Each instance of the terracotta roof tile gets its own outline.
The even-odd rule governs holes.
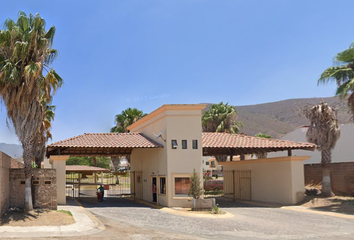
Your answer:
[[[146,137],[140,133],[85,133],[85,134],[50,144],[48,147],[64,147],[77,148],[81,147],[102,148],[156,148],[163,147],[162,145]]]
[[[302,149],[306,148],[310,149],[315,147],[315,145],[310,143],[303,143],[285,140],[274,139],[270,139],[257,137],[238,134],[221,133],[209,132],[203,132],[202,135],[202,144],[203,148],[262,148],[267,149],[271,148],[284,149]]]

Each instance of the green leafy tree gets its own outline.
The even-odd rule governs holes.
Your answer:
[[[190,196],[194,198],[195,199],[199,199],[202,194],[202,191],[200,177],[196,172],[194,168],[193,171],[193,173],[190,178],[190,185],[188,193],[188,196]]]
[[[143,113],[143,111],[139,110],[136,108],[126,108],[128,109],[122,111],[121,113],[116,115],[115,118],[115,126],[111,128],[111,132],[123,133],[128,132],[128,131],[127,127],[142,118],[148,114]],[[116,156],[112,156],[111,159],[113,165],[116,171],[118,169],[120,161],[120,157]],[[129,155],[125,157],[130,164],[130,155]],[[117,174],[116,179],[116,183],[119,184],[119,179]]]
[[[347,101],[350,109],[354,116],[354,43],[352,43],[349,48],[343,51],[338,53],[335,57],[335,66],[327,68],[321,75],[317,83],[326,84],[330,81],[335,81],[337,85],[337,89],[336,94],[338,96],[342,99],[348,97]]]
[[[322,191],[322,195],[327,196],[332,196],[333,194],[331,186],[330,170],[330,166],[332,159],[332,150],[340,136],[340,131],[337,118],[336,113],[326,102],[321,101],[321,103],[310,108],[304,110],[304,114],[310,123],[306,136],[308,141],[317,145],[318,150],[321,151],[321,160],[323,172]]]
[[[257,137],[266,138],[268,138],[269,139],[273,137],[264,133],[258,133],[254,135]]]
[[[71,156],[66,162],[67,165],[78,165],[93,166],[95,165],[91,158],[89,157],[81,157]],[[107,157],[96,157],[96,166],[99,167],[103,168],[110,169],[110,159]]]
[[[45,28],[45,21],[39,14],[27,16],[24,12],[20,12],[16,22],[11,19],[7,19],[4,24],[4,30],[0,30],[0,95],[2,100],[6,107],[8,119],[12,122],[17,136],[22,144],[25,169],[25,210],[32,210],[31,179],[32,160],[34,159],[35,152],[39,145],[46,144],[40,140],[45,133],[43,131],[43,122],[45,118],[45,114],[42,103],[43,94],[49,103],[50,98],[62,84],[62,79],[50,66],[57,55],[57,51],[52,46],[55,33],[55,27],[53,26],[47,30]]]

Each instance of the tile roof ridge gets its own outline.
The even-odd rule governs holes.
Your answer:
[[[88,134],[86,133],[79,135],[69,138],[55,142],[48,145],[49,146],[56,144],[62,143],[68,141],[76,139],[82,136]]]

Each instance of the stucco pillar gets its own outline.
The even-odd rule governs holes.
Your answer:
[[[65,155],[58,155],[56,156],[50,156],[50,160],[53,169],[56,169],[56,175],[57,181],[56,179],[57,185],[57,203],[60,204],[66,204],[66,160],[71,156]]]

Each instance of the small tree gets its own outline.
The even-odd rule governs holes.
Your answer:
[[[191,184],[190,182],[190,187],[188,192],[188,196],[192,196],[195,199],[199,199],[202,194],[201,184],[200,180],[200,176],[196,173],[195,169],[193,169],[193,173],[190,178]]]

